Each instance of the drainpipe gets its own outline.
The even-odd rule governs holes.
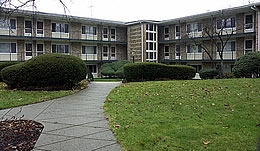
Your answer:
[[[260,12],[259,8],[256,8],[258,7],[254,5],[250,7],[252,8],[251,9],[255,11],[257,16],[256,19],[257,17],[257,21],[256,36],[257,50],[258,51],[260,51],[260,28],[259,30],[260,26]]]
[[[143,50],[144,52],[143,46],[144,48],[143,43],[143,26],[142,22],[139,22],[141,26],[141,47],[142,57],[141,58],[143,63],[144,61],[144,56],[143,58],[144,53]]]

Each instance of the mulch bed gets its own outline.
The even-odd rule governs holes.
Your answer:
[[[32,150],[44,127],[42,124],[31,120],[6,120],[4,121],[0,121],[0,150],[3,151],[28,151]]]

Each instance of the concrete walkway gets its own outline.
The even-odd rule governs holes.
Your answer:
[[[34,151],[121,151],[121,147],[117,142],[113,134],[109,129],[108,122],[104,115],[103,106],[106,97],[111,90],[120,84],[120,82],[111,82],[107,83],[97,82],[92,82],[88,88],[76,94],[69,96],[45,102],[6,110],[0,110],[0,117],[4,116],[4,118],[10,118],[11,116],[20,117],[25,116],[21,119],[27,119],[34,120],[41,123],[45,126],[43,131],[36,144]]]

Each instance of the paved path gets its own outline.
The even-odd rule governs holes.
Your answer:
[[[121,84],[118,82],[112,82],[106,83],[96,82],[92,82],[88,88],[76,94],[69,96],[41,103],[5,110],[0,110],[0,117],[4,116],[6,118],[16,115],[16,117],[20,117],[24,114],[24,119],[31,119],[42,123],[45,127],[35,146],[34,151],[121,151],[121,146],[117,143],[113,133],[109,130],[108,122],[104,115],[103,108],[104,102],[106,97],[111,90]]]

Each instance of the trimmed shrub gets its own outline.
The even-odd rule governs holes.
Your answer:
[[[9,61],[11,62],[0,62],[0,82],[3,82],[1,72],[2,69],[9,66],[20,63],[21,62],[13,62]]]
[[[101,67],[101,74],[105,76],[112,77],[118,77],[123,78],[124,76],[124,68],[123,68],[125,64],[129,63],[129,61],[123,60],[119,61],[117,61],[110,63],[103,64]]]
[[[252,53],[248,53],[236,60],[233,70],[234,76],[238,78],[243,77],[249,78],[254,77],[260,77],[260,53],[258,52],[254,52]]]
[[[201,69],[199,73],[201,78],[204,79],[213,79],[217,77],[218,75],[218,71],[215,69],[202,69],[202,71]]]
[[[146,62],[142,63],[131,63],[127,64],[124,66],[124,70],[126,78],[126,80],[130,82],[133,81],[145,81],[162,80],[166,80],[175,79],[179,80],[190,79],[195,76],[195,68],[189,66],[179,65],[167,65],[159,63],[153,63]]]
[[[86,78],[87,71],[85,63],[80,59],[74,56],[59,54],[45,54],[33,58],[23,63],[7,67],[2,70],[2,74],[3,80],[10,88],[27,89],[71,89],[78,83],[82,80]]]

